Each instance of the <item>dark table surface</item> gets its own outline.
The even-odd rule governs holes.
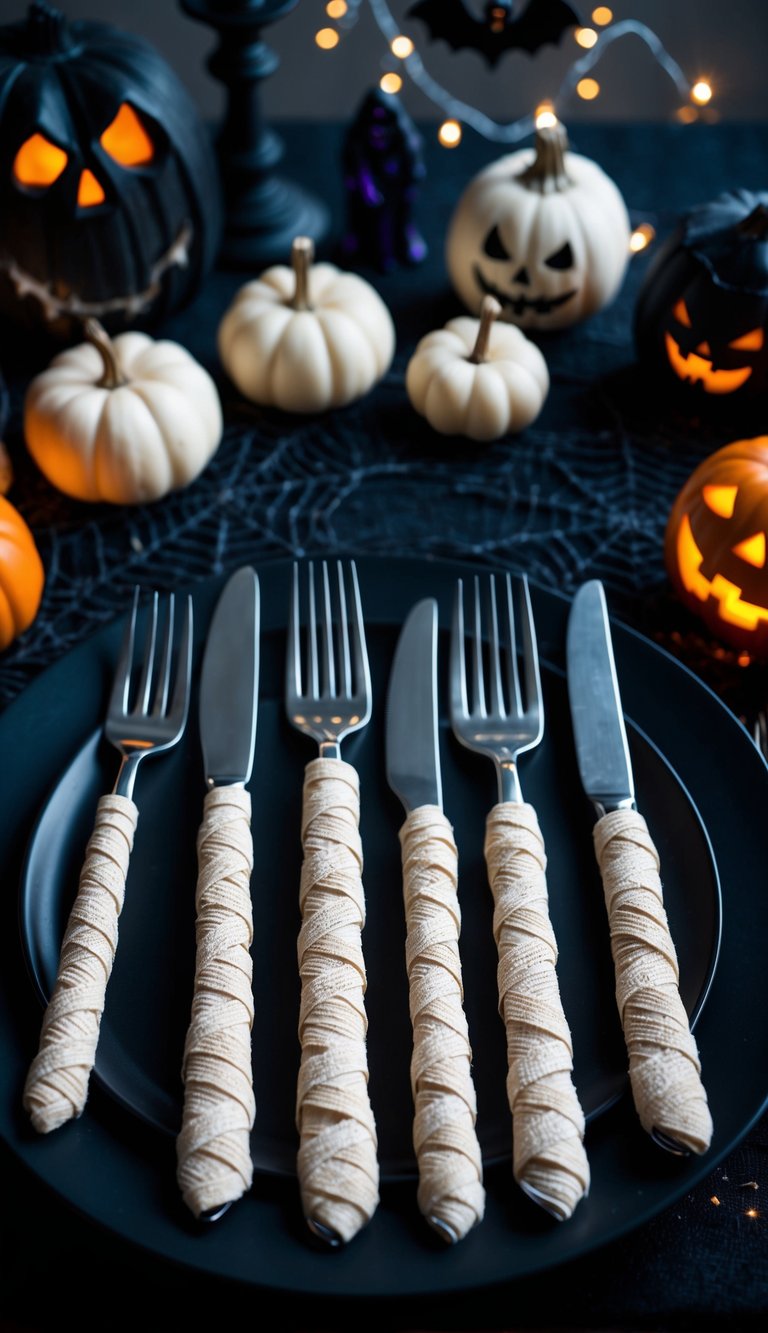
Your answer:
[[[171,588],[216,576],[245,563],[313,553],[446,557],[527,574],[542,584],[571,594],[586,577],[602,578],[612,612],[672,652],[700,675],[749,727],[768,690],[765,666],[739,667],[676,602],[664,575],[663,536],[671,502],[694,465],[734,436],[730,423],[692,422],[663,410],[635,365],[631,328],[633,304],[649,255],[632,259],[621,293],[612,306],[577,328],[540,339],[553,383],[541,416],[522,436],[483,446],[439,439],[411,412],[404,391],[404,367],[418,337],[461,311],[445,277],[442,242],[447,218],[463,185],[476,170],[505,151],[468,133],[457,151],[440,150],[431,132],[424,136],[427,173],[416,211],[430,251],[420,267],[385,274],[363,270],[389,304],[398,334],[395,362],[383,382],[360,403],[319,420],[261,411],[243,402],[223,375],[216,352],[215,327],[246,274],[219,268],[191,305],[154,332],[183,343],[216,377],[225,411],[225,438],[205,472],[190,488],[149,507],[82,506],[55,492],[36,470],[24,447],[21,414],[24,387],[48,358],[20,347],[11,330],[4,330],[1,363],[7,387],[5,438],[15,469],[11,499],[32,526],[47,571],[44,600],[31,630],[0,657],[0,704],[8,704],[49,665],[124,611],[134,586]],[[393,1328],[683,1329],[752,1327],[768,1313],[768,1250],[760,1200],[767,1185],[768,1120],[762,1119],[709,1177],[660,1216],[595,1254],[499,1291],[381,1309],[382,1320]],[[0,1328],[43,1329],[58,1324],[63,1302],[79,1324],[160,1327],[194,1314],[217,1289],[216,1282],[165,1266],[71,1212],[2,1149]],[[765,131],[751,125],[578,126],[571,130],[572,147],[598,160],[624,193],[633,223],[650,221],[663,238],[682,211],[727,189],[766,187]],[[343,202],[339,127],[284,125],[285,173],[326,199],[333,228],[319,255],[337,260]],[[284,1327],[346,1328],[369,1316],[354,1302],[338,1309],[299,1299],[279,1317]],[[109,1302],[102,1316],[87,1313],[84,1290],[71,1290],[71,1273],[85,1254]],[[252,1293],[228,1292],[233,1313],[265,1317]]]

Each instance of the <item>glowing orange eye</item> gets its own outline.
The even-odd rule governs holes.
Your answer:
[[[123,102],[113,120],[100,137],[100,142],[105,151],[118,163],[125,167],[135,167],[147,164],[154,158],[154,148],[151,140],[137,114],[129,104]]]
[[[766,540],[764,532],[760,531],[749,538],[736,545],[733,549],[733,553],[757,568],[764,568],[766,560]]]
[[[676,320],[687,328],[691,328],[691,320],[684,301],[680,299],[673,308],[673,315]]]
[[[743,350],[762,350],[764,343],[764,334],[761,328],[754,329],[728,344],[732,349]]]
[[[13,167],[14,176],[20,184],[35,188],[47,187],[57,180],[66,167],[68,156],[66,152],[39,133],[35,133],[24,142],[17,152]]]
[[[101,185],[92,172],[86,169],[81,172],[78,190],[77,202],[80,207],[92,207],[104,202],[105,194]]]
[[[713,512],[723,518],[732,518],[739,486],[710,485],[703,486],[702,494],[707,507]]]

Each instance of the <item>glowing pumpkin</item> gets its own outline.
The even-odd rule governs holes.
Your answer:
[[[0,496],[0,651],[5,650],[15,638],[26,630],[35,618],[41,601],[44,584],[43,564],[30,529],[20,514],[7,500]]]
[[[665,559],[671,583],[684,604],[704,621],[711,633],[733,647],[747,651],[756,658],[768,656],[768,436],[731,443],[703,461],[681,489],[670,512],[665,537]]]
[[[628,263],[630,230],[626,206],[617,186],[594,161],[568,150],[565,128],[560,123],[537,130],[535,148],[506,155],[477,174],[462,195],[450,223],[446,243],[446,263],[457,294],[472,314],[478,314],[485,294],[499,301],[504,319],[526,329],[560,329],[574,324],[608,304],[618,292]]]
[[[768,195],[739,191],[721,197],[692,211],[663,245],[645,275],[635,310],[635,333],[638,352],[643,364],[694,408],[722,404],[731,412],[735,403],[764,394],[768,380]]]
[[[69,340],[78,335],[85,318],[96,317],[109,331],[152,325],[190,299],[216,256],[221,228],[220,182],[207,127],[173,70],[148,43],[107,24],[85,20],[69,21],[50,5],[34,0],[24,20],[0,28],[0,313],[27,327]]]

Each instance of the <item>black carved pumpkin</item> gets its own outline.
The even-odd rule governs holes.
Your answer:
[[[27,327],[45,327],[58,337],[78,336],[84,319],[93,315],[109,330],[151,326],[193,296],[216,255],[221,227],[220,181],[208,133],[182,83],[151,45],[110,25],[86,21],[67,22],[61,14],[45,3],[32,3],[25,20],[0,29],[0,313]]]
[[[663,245],[644,278],[636,306],[635,331],[638,354],[645,367],[697,411],[720,405],[732,412],[734,405],[753,402],[767,392],[768,382],[768,195],[739,191],[725,195],[692,211]]]

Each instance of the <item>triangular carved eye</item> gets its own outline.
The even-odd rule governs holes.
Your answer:
[[[13,173],[17,181],[24,186],[40,189],[48,187],[56,181],[65,169],[68,159],[67,153],[40,133],[36,132],[23,142],[16,155],[13,167]]]
[[[558,251],[546,258],[545,262],[548,267],[557,270],[565,270],[571,268],[574,262],[573,257],[573,253],[570,245],[567,241]]]
[[[501,239],[498,228],[495,225],[486,238],[484,245],[484,251],[487,256],[493,259],[500,260],[509,260],[511,257]]]
[[[766,540],[764,532],[760,531],[733,547],[733,553],[750,564],[757,568],[764,568],[766,560]]]
[[[705,503],[711,511],[723,518],[732,518],[734,510],[736,498],[738,491],[738,486],[730,485],[704,485],[702,493]]]
[[[685,327],[692,328],[691,319],[684,300],[680,299],[673,308],[673,315],[676,320]]]
[[[154,146],[145,127],[134,109],[127,103],[122,103],[115,117],[100,137],[101,146],[117,163],[127,168],[136,167],[149,163],[154,158]]]

